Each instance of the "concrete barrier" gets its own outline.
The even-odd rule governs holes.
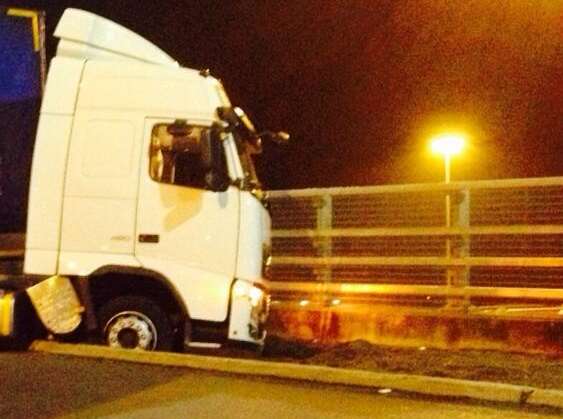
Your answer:
[[[446,310],[416,307],[402,307],[387,305],[319,307],[301,307],[297,304],[274,304],[270,317],[268,327],[269,333],[290,340],[306,341],[327,344],[364,340],[375,344],[404,347],[417,347],[422,346],[441,349],[481,349],[527,353],[541,353],[559,356],[563,356],[563,319],[559,316],[558,321],[541,319],[504,318],[496,316],[468,316],[459,309]]]

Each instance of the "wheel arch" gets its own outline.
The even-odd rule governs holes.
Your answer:
[[[98,269],[88,276],[89,289],[93,308],[95,312],[107,301],[112,298],[125,295],[140,295],[153,299],[163,307],[176,325],[182,320],[190,319],[188,308],[173,284],[163,275],[158,272],[144,268],[130,267],[115,265],[108,265]]]

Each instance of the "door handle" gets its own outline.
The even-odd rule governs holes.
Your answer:
[[[139,234],[138,239],[139,242],[142,243],[159,243],[159,235],[155,234]]]

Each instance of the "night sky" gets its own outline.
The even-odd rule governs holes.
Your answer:
[[[401,183],[437,182],[443,179],[443,161],[428,152],[428,138],[442,130],[463,130],[469,134],[471,144],[465,154],[453,161],[452,180],[466,180],[563,175],[563,0],[450,0],[246,1],[208,1],[164,0],[152,2],[128,1],[13,1],[5,5],[33,7],[47,11],[48,53],[52,56],[56,44],[50,36],[65,6],[87,9],[116,21],[154,42],[185,66],[211,69],[212,74],[223,80],[233,102],[247,111],[259,129],[288,130],[294,142],[286,148],[267,144],[263,155],[258,158],[259,173],[269,189]]]

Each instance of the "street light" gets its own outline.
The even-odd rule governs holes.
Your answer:
[[[465,135],[458,133],[443,133],[436,136],[431,139],[431,149],[433,153],[439,154],[444,157],[445,177],[445,183],[449,185],[451,178],[451,157],[458,154],[463,150],[465,143]],[[447,190],[446,197],[446,227],[451,227],[450,200],[450,194]]]
[[[465,137],[463,134],[455,133],[444,133],[446,134],[441,134],[435,137],[431,140],[431,148],[432,152],[443,156],[445,165],[445,183],[449,183],[451,179],[451,157],[455,155],[460,154],[464,147],[465,143]]]
[[[451,179],[451,157],[455,155],[460,154],[464,147],[465,143],[465,135],[458,133],[443,133],[432,138],[431,143],[431,148],[434,153],[444,156],[445,178],[445,185],[449,184]],[[445,202],[446,219],[445,220],[448,231],[452,226],[451,213],[451,193],[449,189],[446,189]],[[459,273],[448,266],[446,276],[447,287],[452,287]],[[446,236],[446,257],[449,261],[453,256],[452,242],[450,236]]]

